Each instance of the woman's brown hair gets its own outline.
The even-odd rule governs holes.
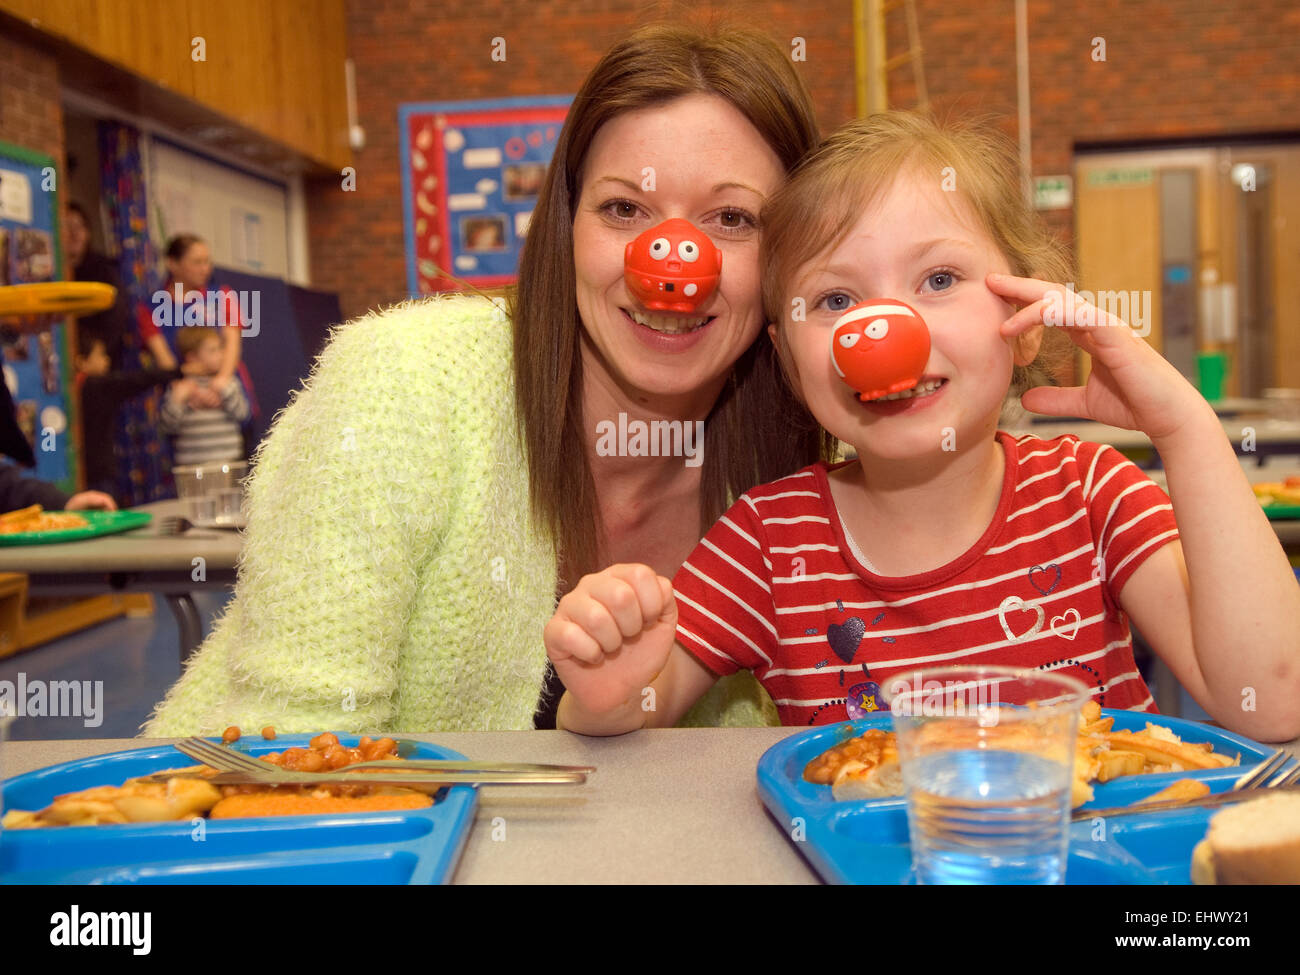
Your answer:
[[[170,238],[164,251],[164,257],[171,260],[179,261],[183,259],[190,248],[196,244],[201,243],[203,239],[197,235],[190,233],[182,233]]]
[[[980,225],[1007,260],[1012,274],[1058,282],[1072,280],[1067,249],[1048,230],[1028,202],[1016,147],[985,118],[950,125],[910,111],[887,111],[851,121],[832,134],[816,151],[808,155],[764,207],[760,263],[765,318],[777,324],[779,354],[783,364],[790,364],[785,329],[791,319],[794,279],[800,269],[830,254],[842,242],[870,206],[905,172],[919,173],[967,204]],[[1072,344],[1062,329],[1047,328],[1033,364],[1013,367],[1009,397],[1017,397],[1030,386],[1055,383],[1054,373],[1070,362]]]
[[[532,216],[519,267],[518,284],[508,296],[513,330],[516,410],[529,471],[532,516],[552,534],[567,566],[590,566],[600,545],[597,496],[584,445],[591,439],[582,428],[582,376],[572,228],[584,162],[598,129],[621,113],[662,104],[698,92],[724,97],[751,122],[788,171],[817,143],[817,130],[810,98],[783,50],[773,40],[751,29],[727,28],[707,32],[687,26],[656,25],[640,29],[610,49],[593,69],[572,103]],[[825,439],[818,426],[787,388],[765,329],[734,365],[732,376],[706,420],[701,489],[701,534],[724,512],[730,498],[759,483],[781,477],[818,459]]]

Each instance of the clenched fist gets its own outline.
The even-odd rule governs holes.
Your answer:
[[[582,578],[574,590],[563,597],[543,633],[548,656],[577,706],[585,713],[598,716],[621,708],[638,709],[642,694],[663,669],[674,646],[677,612],[671,582],[643,564],[618,564]]]

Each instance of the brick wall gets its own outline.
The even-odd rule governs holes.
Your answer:
[[[63,115],[59,92],[59,74],[54,57],[0,32],[0,141],[47,154],[55,159],[58,176],[61,182],[64,170]]]
[[[399,103],[573,92],[608,44],[639,23],[671,15],[682,6],[626,0],[574,0],[546,4],[513,0],[348,0],[348,50],[356,65],[359,116],[367,134],[367,148],[356,154],[357,190],[345,194],[338,180],[313,182],[308,191],[314,284],[339,292],[347,317],[404,296],[405,280],[397,121]],[[1300,10],[1292,0],[1247,0],[1231,5],[1203,0],[1030,0],[1029,11],[1033,168],[1038,175],[1069,172],[1075,144],[1300,130]],[[994,114],[1007,134],[1016,135],[1015,5],[1009,0],[980,0],[965,4],[916,0],[932,107],[941,117],[972,112]],[[797,35],[807,40],[807,61],[796,65],[813,94],[824,130],[830,130],[855,113],[852,7],[848,0],[706,4],[708,10],[763,28],[785,46]],[[891,74],[891,102],[904,107],[915,103],[910,70],[905,67]],[[889,54],[906,48],[903,12],[889,14]],[[1047,214],[1053,225],[1068,239],[1074,215],[1067,210]],[[491,38],[506,37],[507,61],[491,61]],[[1094,36],[1105,39],[1105,61],[1093,60]]]

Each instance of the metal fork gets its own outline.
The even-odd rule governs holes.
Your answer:
[[[1300,783],[1300,763],[1297,766],[1267,784],[1266,788],[1280,788]]]
[[[380,761],[351,764],[338,771],[304,772],[283,769],[242,752],[216,745],[201,738],[190,738],[174,746],[189,757],[222,771],[260,777],[267,781],[304,783],[311,781],[386,783],[416,781],[412,773],[427,772],[422,778],[426,781],[508,784],[585,783],[587,774],[596,770],[590,766],[559,766],[524,763],[487,763],[467,761],[442,762],[398,761]],[[356,777],[350,770],[361,767],[399,770],[397,776],[384,776],[378,772]],[[219,782],[219,776],[211,781]]]
[[[177,750],[189,757],[219,770],[263,773],[276,769],[271,764],[242,752],[216,745],[201,738],[192,737],[175,745]]]
[[[1279,749],[1253,769],[1240,777],[1228,791],[1239,791],[1260,788],[1271,788],[1287,784],[1295,779],[1297,772],[1300,772],[1300,766],[1272,781],[1268,781],[1286,765],[1291,758],[1285,750]]]
[[[158,536],[170,536],[184,533],[195,527],[189,520],[178,516],[166,516],[158,519],[156,523]]]

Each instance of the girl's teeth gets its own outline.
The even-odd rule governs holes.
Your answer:
[[[878,398],[870,402],[879,402],[910,398],[923,397],[931,394],[940,387],[945,380],[934,380],[921,383],[911,389]]]
[[[674,334],[679,334],[691,331],[705,324],[709,320],[708,316],[696,319],[687,319],[677,316],[649,314],[634,309],[629,311],[630,316],[638,323],[659,332]]]

